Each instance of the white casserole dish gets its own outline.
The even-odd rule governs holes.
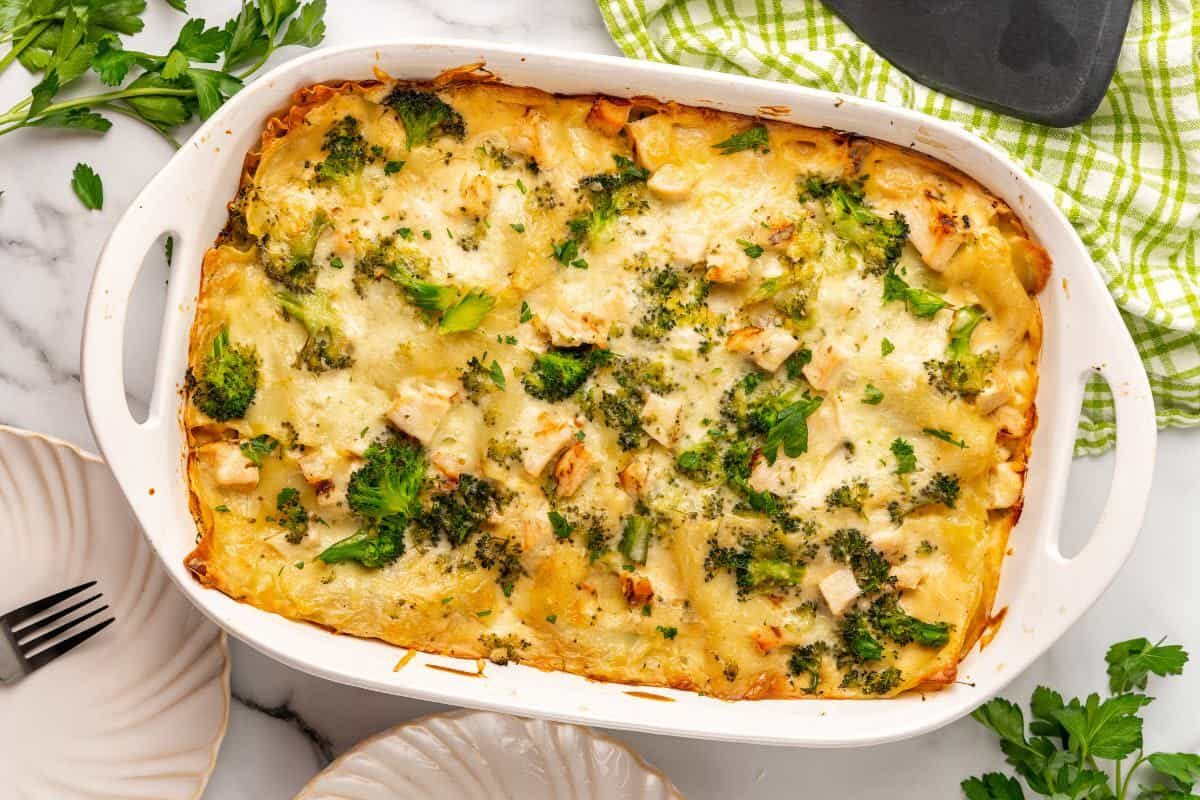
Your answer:
[[[953,125],[883,104],[770,82],[623,59],[457,41],[422,41],[326,49],[295,60],[258,79],[219,110],[144,189],[117,226],[99,259],[85,317],[82,372],[88,416],[101,449],[169,573],[193,602],[227,631],[286,664],[338,682],[445,703],[583,723],[686,736],[783,745],[852,746],[885,742],[929,731],[962,716],[996,693],[1047,649],[1098,598],[1129,554],[1140,526],[1151,480],[1156,436],[1152,397],[1142,365],[1112,301],[1075,232],[1047,195],[1000,152]],[[341,636],[256,609],[198,584],[182,566],[197,530],[189,511],[179,404],[202,256],[226,221],[226,204],[236,191],[244,154],[258,141],[267,114],[287,106],[293,90],[316,82],[369,77],[375,65],[396,77],[428,80],[446,68],[481,61],[504,82],[562,93],[645,95],[751,115],[770,105],[774,118],[850,131],[914,148],[962,169],[1007,201],[1053,258],[1053,278],[1040,297],[1046,327],[1037,404],[1040,423],[1033,440],[1023,517],[1012,533],[995,607],[1008,613],[988,646],[976,648],[961,665],[958,683],[942,691],[885,701],[780,700],[724,702],[686,692],[599,683],[565,673],[548,673],[524,666],[488,667],[484,678],[428,667],[440,665],[474,673],[474,663],[419,653],[403,670],[393,671],[405,651],[378,641]],[[1059,553],[1057,535],[1084,381],[1097,371],[1113,386],[1119,430],[1113,492],[1089,542],[1079,555],[1068,560]],[[126,305],[146,251],[165,232],[175,236],[175,256],[148,419],[139,425],[129,414],[121,380]]]

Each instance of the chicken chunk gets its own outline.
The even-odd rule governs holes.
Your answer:
[[[831,573],[819,582],[820,591],[827,604],[835,615],[840,616],[854,603],[861,592],[851,569],[843,567]]]
[[[447,381],[430,381],[409,377],[398,386],[394,400],[386,415],[390,423],[400,430],[412,436],[424,444],[429,444],[447,412],[461,397],[458,383]]]
[[[838,381],[840,370],[847,360],[847,354],[840,344],[833,342],[828,342],[814,348],[812,359],[802,370],[807,380],[815,389],[826,391],[835,387]]]
[[[591,109],[586,118],[587,125],[597,131],[608,136],[617,136],[628,121],[632,106],[629,100],[599,96],[594,101]]]
[[[993,467],[989,476],[989,507],[995,509],[1011,508],[1020,500],[1023,483],[1023,469],[1012,462],[1004,462]]]
[[[681,399],[664,397],[660,395],[649,393],[643,408],[641,417],[643,428],[650,437],[664,446],[669,448],[674,445],[678,432],[679,415],[683,404]]]
[[[682,167],[675,164],[664,164],[649,177],[647,185],[651,192],[661,199],[669,201],[679,201],[689,196],[695,183],[695,177]]]
[[[590,452],[582,442],[576,442],[565,451],[559,459],[555,467],[556,495],[560,498],[566,498],[572,496],[593,472],[595,464]]]
[[[518,422],[518,429],[524,449],[522,459],[524,469],[531,476],[538,477],[553,458],[570,445],[580,425],[572,416],[556,409],[549,409],[536,405],[529,405],[523,411]]]
[[[708,256],[707,260],[708,268],[705,276],[708,281],[721,284],[732,284],[747,280],[750,276],[750,258],[742,252],[732,248],[725,248]]]
[[[477,173],[473,175],[464,175],[460,184],[460,201],[458,208],[464,215],[478,219],[486,218],[489,214],[494,194],[494,186],[492,180],[486,175],[482,173]]]
[[[322,446],[305,450],[303,455],[297,459],[297,464],[306,482],[313,486],[319,486],[333,480],[333,466],[337,458],[337,453],[330,447],[323,445]]]
[[[258,486],[260,474],[259,467],[249,460],[236,442],[220,441],[204,445],[197,450],[201,458],[208,466],[216,483],[222,487],[239,490],[252,490]]]
[[[575,347],[585,344],[606,345],[610,324],[608,320],[588,312],[569,313],[558,310],[553,310],[535,319],[535,327],[548,338],[554,347]]]
[[[648,484],[649,478],[649,465],[645,458],[636,457],[618,474],[619,482],[623,490],[635,497],[640,496]]]
[[[429,450],[429,462],[446,482],[454,485],[463,473],[477,474],[481,471],[484,430],[482,412],[473,404],[465,403],[454,407],[446,414],[443,422],[437,431]]]
[[[733,332],[726,342],[726,348],[731,352],[748,354],[760,368],[769,371],[776,371],[799,347],[799,342],[784,329],[777,327],[766,329],[754,327],[746,327]]]

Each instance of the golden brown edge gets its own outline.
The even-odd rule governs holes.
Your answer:
[[[905,691],[937,691],[957,681],[957,665],[972,650],[988,626],[1011,531],[1021,516],[1027,473],[1022,469],[1022,497],[1014,507],[993,515],[988,523],[993,532],[982,590],[955,663],[924,676]],[[250,183],[266,149],[304,119],[310,111],[340,94],[360,93],[392,78],[376,68],[376,79],[320,83],[300,88],[293,95],[291,104],[267,117],[259,146],[244,157],[238,193]],[[939,160],[898,145],[842,131],[830,131],[845,138],[847,148],[859,140],[924,163],[928,167],[989,196],[998,211],[1030,245],[1033,273],[1027,277],[1029,294],[1035,298],[1048,281],[1051,267],[1049,256],[1030,237],[1017,216],[1006,203],[962,171]],[[212,511],[203,507],[194,489],[199,477],[195,451],[197,426],[190,423],[191,409],[185,392],[180,417],[188,443],[187,465],[189,506],[199,530],[197,545],[185,560],[185,566],[202,585],[224,591],[219,579],[207,572],[213,528]],[[570,97],[593,97],[596,104],[609,103],[626,111],[667,112],[686,108],[712,118],[729,114],[715,109],[688,106],[648,96],[617,98],[595,94]],[[460,83],[494,83],[500,80],[480,62],[449,69],[429,82],[401,82],[409,85],[441,88]],[[577,672],[586,679],[635,686],[651,686],[699,692],[693,681],[645,682],[619,680],[594,672]],[[1029,423],[1025,436],[1009,440],[1023,468],[1027,464],[1037,420],[1035,401],[1026,413]],[[233,202],[229,204],[232,216],[204,258],[198,296],[203,298],[210,273],[208,258],[215,248],[233,238]],[[765,681],[739,699],[770,699],[778,675]],[[547,658],[531,657],[519,663],[546,671],[560,671],[563,665]],[[1039,360],[1042,341],[1041,307],[1035,302],[1037,321],[1029,333]],[[193,363],[202,346],[194,324],[189,334],[189,364]],[[478,655],[424,649],[401,645],[420,652],[473,659]],[[542,98],[549,93],[532,87],[508,87]],[[301,620],[333,633],[340,632],[308,620]],[[836,699],[844,696],[835,691],[821,698]],[[796,123],[777,122],[791,127]],[[787,699],[801,699],[791,694]]]

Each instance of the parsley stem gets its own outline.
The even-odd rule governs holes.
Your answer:
[[[105,110],[120,114],[136,120],[143,123],[161,135],[173,148],[178,149],[182,146],[180,142],[168,133],[168,132],[148,121],[134,110],[118,104],[113,104],[109,103],[102,106]]]
[[[244,81],[258,71],[267,61],[276,49],[273,45],[268,47],[261,57],[249,68],[236,76],[241,80]]]
[[[133,97],[162,96],[191,97],[195,95],[195,91],[191,89],[178,89],[154,87],[127,89],[72,99],[49,105],[38,116],[40,117],[54,113],[80,107],[92,106]],[[10,112],[0,116],[0,124],[12,123],[22,119],[23,115],[18,112]]]
[[[19,41],[15,42],[10,50],[0,61],[0,73],[3,73],[20,54],[24,49],[34,42],[47,27],[51,24],[51,20],[44,20],[34,25],[26,35]]]

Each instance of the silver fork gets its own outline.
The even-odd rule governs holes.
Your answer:
[[[78,616],[67,618],[102,598],[100,591],[59,610],[52,609],[95,586],[96,581],[90,581],[35,601],[0,616],[0,685],[15,684],[31,673],[70,651],[97,634],[113,622],[114,618],[110,617],[63,638],[57,638],[109,609],[107,604],[86,611]]]

